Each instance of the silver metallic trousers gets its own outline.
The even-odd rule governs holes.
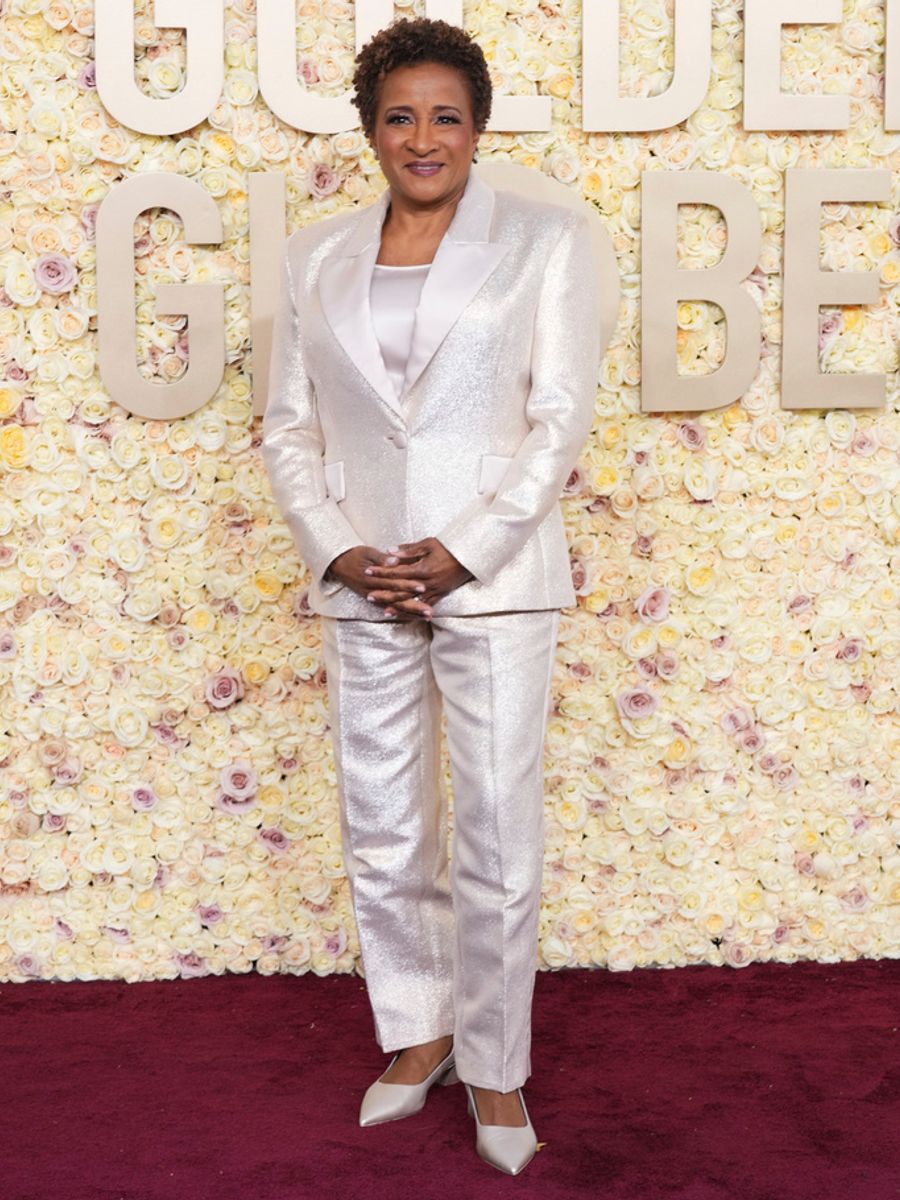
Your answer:
[[[560,616],[557,608],[404,621],[320,618],[339,797],[343,852],[378,1045],[387,1053],[453,1033],[458,1075],[469,1084],[507,1092],[523,1084],[531,1071],[531,1011],[536,968],[544,838],[543,749]],[[448,861],[448,816],[440,753],[442,710],[446,715],[453,798],[453,833]]]

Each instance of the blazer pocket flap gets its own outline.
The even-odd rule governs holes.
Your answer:
[[[478,487],[478,493],[495,493],[498,489],[512,460],[511,456],[504,456],[489,454],[482,455]]]
[[[336,501],[342,500],[345,495],[344,460],[340,460],[330,463],[324,463],[324,471],[328,495]]]

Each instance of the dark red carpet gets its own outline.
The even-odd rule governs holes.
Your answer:
[[[424,1110],[412,1118],[364,1129],[356,1122],[362,1092],[389,1062],[375,1043],[363,979],[356,976],[229,976],[137,984],[111,982],[3,984],[0,988],[0,1057],[4,1094],[0,1191],[3,1200],[275,1200],[525,1197],[543,1200],[590,1197],[606,1200],[893,1200],[900,1195],[899,963],[882,959],[833,964],[753,964],[743,969],[703,967],[611,973],[601,969],[538,973],[534,1014],[534,1070],[525,1091],[538,1137],[545,1143],[522,1174],[510,1178],[476,1158],[463,1087],[433,1088]]]

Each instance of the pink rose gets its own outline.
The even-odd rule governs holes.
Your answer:
[[[147,811],[153,808],[158,803],[158,798],[150,784],[137,784],[132,791],[132,806],[135,811]]]
[[[55,253],[47,253],[39,257],[34,265],[33,272],[35,280],[43,290],[52,294],[61,294],[72,290],[77,281],[77,272],[71,261],[62,255]]]
[[[563,490],[563,494],[579,494],[584,484],[584,478],[581,469],[576,465],[570,473],[564,485]]]
[[[181,970],[182,976],[195,977],[209,975],[209,969],[204,958],[195,952],[187,953],[175,953],[174,957]]]
[[[80,209],[79,214],[79,218],[89,241],[93,241],[95,238],[96,223],[99,205],[96,204],[92,205],[87,205]]]
[[[339,957],[344,951],[347,945],[347,935],[345,930],[341,928],[330,934],[326,937],[324,944],[324,949],[335,958]]]
[[[826,348],[843,329],[843,313],[838,312],[834,313],[820,313],[819,323],[818,346],[820,352]]]
[[[0,660],[14,658],[16,654],[16,642],[15,635],[10,631],[3,631],[0,635]]]
[[[215,807],[222,811],[232,813],[239,813],[255,806],[256,802],[255,796],[237,798],[225,792],[219,792],[215,802]]]
[[[726,942],[723,948],[723,957],[732,967],[743,967],[748,965],[752,960],[752,953],[750,948],[744,944],[739,942]]]
[[[295,592],[293,603],[293,615],[299,620],[311,618],[314,614],[309,602],[309,589],[305,588]]]
[[[182,650],[188,645],[188,636],[185,630],[181,628],[172,628],[167,632],[166,641],[170,648],[177,650]]]
[[[204,692],[205,698],[212,707],[218,709],[228,708],[242,698],[244,694],[244,686],[238,673],[232,667],[225,667],[208,678],[205,685]]]
[[[752,712],[744,706],[735,706],[720,717],[720,725],[725,732],[732,735],[750,726],[753,720]]]
[[[615,698],[616,707],[622,716],[627,719],[635,719],[651,715],[658,709],[659,702],[656,696],[647,688],[640,686],[618,693]]]
[[[101,931],[106,933],[114,942],[121,944],[129,943],[131,940],[129,932],[126,928],[119,928],[106,925],[100,925]]]
[[[319,76],[317,66],[314,60],[305,57],[300,60],[299,67],[299,74],[303,81],[307,85],[314,84],[319,81]]]
[[[645,622],[659,622],[665,620],[668,614],[671,593],[668,587],[651,585],[640,594],[635,601],[635,609],[639,618]]]
[[[765,744],[765,737],[763,731],[756,726],[752,726],[740,731],[737,740],[741,748],[748,753],[755,754],[762,749]]]
[[[680,660],[678,656],[674,651],[668,649],[664,649],[657,652],[655,660],[656,671],[660,678],[667,680],[674,678],[678,672],[680,665]]]
[[[14,966],[22,974],[35,978],[40,978],[42,973],[42,964],[40,959],[36,955],[29,953],[25,953],[18,956],[14,959]]]
[[[776,754],[770,751],[759,753],[756,759],[756,763],[760,770],[767,774],[773,775],[781,768],[782,764]]]
[[[838,897],[843,907],[847,910],[856,912],[865,910],[869,905],[870,899],[864,889],[860,885],[856,885],[847,892]]]
[[[836,652],[836,658],[842,661],[849,662],[855,662],[859,659],[862,652],[862,640],[858,638],[849,638],[844,641]]]
[[[789,613],[794,614],[808,611],[812,605],[812,598],[804,594],[797,594],[788,604],[787,609]]]
[[[896,246],[900,246],[900,213],[893,215],[889,224],[889,235],[891,239]]]
[[[799,782],[799,777],[798,773],[793,765],[781,765],[773,774],[773,779],[777,787],[784,791],[789,790],[797,786]]]
[[[242,800],[246,799],[256,792],[258,785],[258,776],[252,765],[245,760],[239,760],[221,769],[220,782],[223,791],[236,800]]]
[[[683,445],[690,450],[701,450],[706,444],[706,434],[704,428],[696,421],[688,420],[680,423],[676,429],[676,435]]]
[[[333,193],[340,187],[341,177],[331,167],[324,163],[316,163],[309,174],[309,185],[311,193],[317,198],[323,198]]]
[[[202,924],[209,925],[215,924],[224,919],[224,913],[218,905],[214,904],[210,905],[197,905],[197,911]]]
[[[54,784],[58,784],[62,787],[70,787],[82,777],[82,763],[76,755],[68,755],[62,762],[58,762],[55,767],[50,768],[50,772],[53,776]]]
[[[272,828],[260,830],[259,835],[260,840],[264,842],[268,848],[280,853],[286,851],[290,845],[290,841],[281,830]]]
[[[874,435],[868,430],[857,430],[854,435],[851,444],[851,452],[864,457],[868,457],[875,453],[878,447],[878,442]]]

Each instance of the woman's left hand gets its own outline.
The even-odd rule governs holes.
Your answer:
[[[394,565],[379,565],[366,569],[372,580],[371,600],[382,605],[388,612],[416,617],[430,616],[430,606],[443,596],[475,577],[434,537],[427,537],[418,541],[388,548],[388,553],[398,560]],[[424,591],[410,591],[408,584],[411,579],[424,586]]]

